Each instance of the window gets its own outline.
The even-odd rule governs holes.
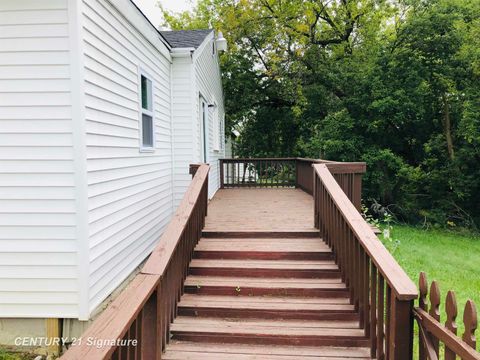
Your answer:
[[[154,151],[154,122],[153,99],[153,85],[152,81],[145,73],[141,72],[140,75],[140,94],[141,110],[140,133],[140,150]]]

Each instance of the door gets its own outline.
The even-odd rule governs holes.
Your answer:
[[[201,137],[201,159],[204,163],[208,163],[208,105],[204,98],[200,95],[200,115]]]

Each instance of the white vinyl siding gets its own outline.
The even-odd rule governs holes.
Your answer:
[[[104,0],[83,0],[85,68],[87,167],[90,264],[89,283],[89,309],[93,310],[146,258],[155,245],[172,214],[172,166],[170,100],[170,64],[168,59],[118,12],[130,10],[122,7],[118,10]],[[139,151],[141,140],[141,105],[139,68],[143,69],[152,82],[152,110],[154,134],[154,145],[149,153]]]
[[[220,129],[224,126],[219,124],[219,121],[224,119],[224,108],[222,84],[218,54],[216,51],[212,56],[213,32],[207,38],[202,46],[196,50],[194,64],[195,73],[196,91],[204,97],[208,104],[217,104],[217,107],[208,107],[207,145],[208,143],[208,161],[211,166],[209,176],[209,195],[211,199],[220,186],[219,179],[219,159],[224,157],[224,147],[219,145]],[[195,118],[195,125],[198,133],[196,141],[194,143],[196,146],[197,158],[200,159],[201,149],[201,141],[200,137],[201,131],[201,123],[198,111]],[[215,144],[218,143],[218,152],[215,145]],[[198,103],[194,108],[199,109]],[[215,122],[215,116],[219,119]]]
[[[76,232],[75,173],[72,128],[70,48],[68,0],[2,0],[0,4],[0,317],[77,317],[79,296]]]
[[[189,53],[187,57],[177,57],[173,59],[172,70],[172,99],[174,156],[174,206],[177,207],[190,183],[191,179],[189,172],[189,164],[200,161],[195,158],[193,145],[194,133],[194,128],[192,125],[192,119],[198,112],[192,108],[196,105],[196,99],[193,98],[194,94],[192,81],[194,75],[192,61]]]

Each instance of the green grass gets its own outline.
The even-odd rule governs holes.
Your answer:
[[[0,348],[0,360],[30,360],[35,358],[35,355],[24,353],[22,353],[12,352],[2,348]]]
[[[392,233],[393,240],[400,240],[399,246],[393,251],[393,255],[418,287],[419,272],[424,271],[427,275],[429,286],[433,280],[437,280],[440,288],[442,301],[441,306],[441,321],[445,321],[445,298],[448,290],[454,290],[456,295],[458,310],[457,325],[458,323],[459,334],[463,334],[463,311],[465,303],[469,298],[477,304],[477,310],[480,310],[480,236],[472,234],[463,234],[442,230],[427,230],[401,225],[394,225]]]

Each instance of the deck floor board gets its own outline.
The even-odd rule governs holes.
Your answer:
[[[313,197],[299,189],[253,189],[243,188],[241,189],[219,189],[209,204],[205,230],[210,231],[240,231],[244,230],[277,231],[287,230],[291,231],[314,230],[313,217]]]

